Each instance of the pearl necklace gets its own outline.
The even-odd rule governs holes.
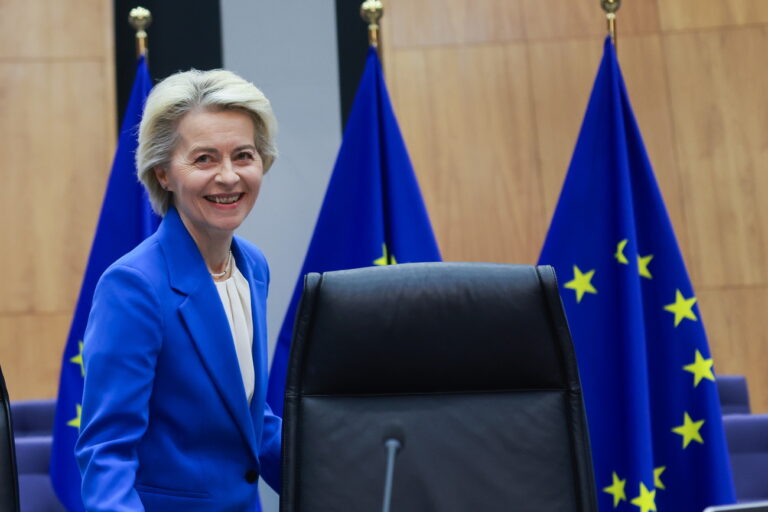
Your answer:
[[[215,278],[219,278],[224,276],[231,270],[232,258],[232,254],[231,249],[228,254],[228,257],[226,266],[225,270],[219,273],[215,273],[209,272],[212,277]]]

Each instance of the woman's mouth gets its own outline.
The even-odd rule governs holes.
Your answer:
[[[228,205],[233,204],[240,200],[243,197],[244,193],[234,193],[232,194],[223,194],[209,195],[203,196],[207,201],[223,205]]]

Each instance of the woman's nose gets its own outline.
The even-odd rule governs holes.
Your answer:
[[[234,167],[230,159],[224,159],[224,160],[219,168],[216,178],[217,182],[224,184],[229,185],[237,183],[240,179],[239,175],[235,172]]]

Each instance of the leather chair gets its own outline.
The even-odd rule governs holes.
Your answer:
[[[741,375],[717,375],[716,380],[721,408],[723,414],[749,414],[751,411],[749,400],[748,387],[746,377]]]
[[[19,512],[19,494],[13,431],[11,417],[8,394],[1,368],[0,371],[0,511]]]
[[[552,267],[493,264],[430,263],[400,265],[307,275],[295,325],[286,388],[284,418],[282,512],[334,512],[381,509],[386,461],[384,439],[391,435],[405,441],[395,465],[391,510],[399,512],[509,511],[526,512],[589,512],[597,510],[587,427],[574,352]]]

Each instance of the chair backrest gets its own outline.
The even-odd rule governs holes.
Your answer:
[[[52,435],[55,413],[56,403],[56,399],[45,399],[39,400],[15,401],[11,403],[13,426],[14,434],[16,438],[28,436],[48,436]]]
[[[384,438],[391,435],[405,439],[405,446],[397,459],[391,507],[399,512],[514,511],[596,512],[597,508],[583,401],[573,348],[552,268],[494,264],[429,263],[401,265],[307,275],[296,321],[285,395],[282,512],[370,510],[381,508],[385,466]]]
[[[738,501],[768,500],[768,414],[754,415],[740,415],[728,415],[723,417],[724,427],[727,440],[737,497]]]
[[[7,390],[1,368],[0,369],[0,510],[12,512],[19,510],[19,501],[18,482],[16,466],[16,459],[11,414]]]
[[[749,400],[748,387],[746,377],[741,375],[718,375],[716,379],[722,414],[749,414],[751,411]]]
[[[25,436],[16,438],[16,446],[21,512],[66,512],[54,492],[49,473],[52,442],[52,436]]]

